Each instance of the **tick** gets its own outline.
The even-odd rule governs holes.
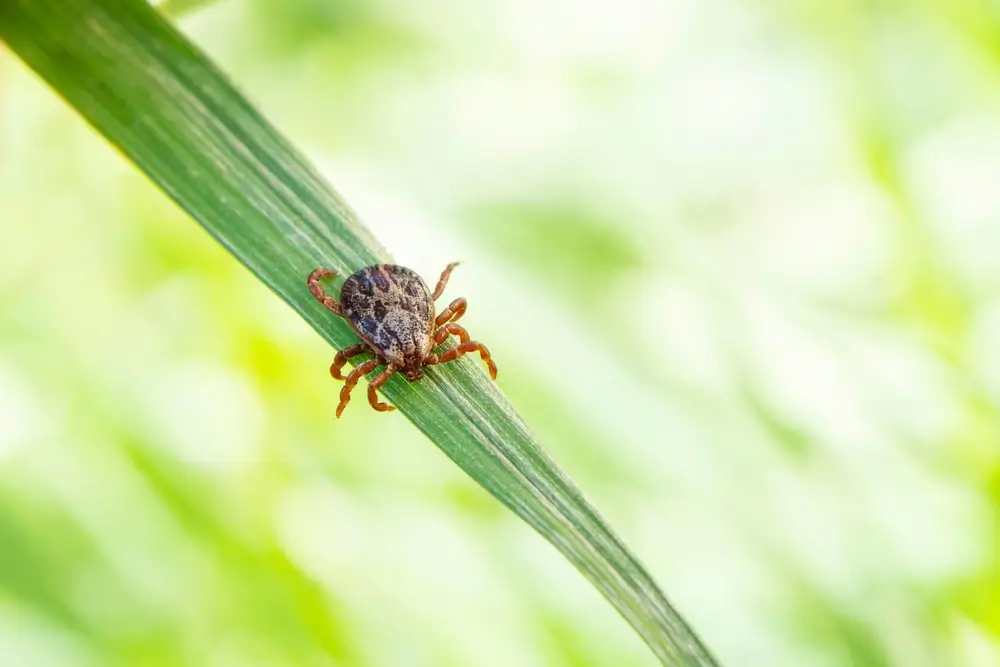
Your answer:
[[[365,267],[348,277],[341,288],[339,302],[325,293],[320,283],[322,279],[335,276],[337,272],[320,268],[311,272],[306,282],[313,296],[330,311],[346,320],[361,341],[338,352],[330,369],[331,376],[339,380],[346,380],[335,415],[339,418],[350,400],[352,391],[362,377],[384,364],[386,368],[368,383],[368,401],[376,411],[392,411],[394,407],[378,400],[376,392],[392,374],[399,372],[410,382],[420,381],[424,367],[454,360],[469,352],[478,351],[492,378],[496,379],[497,369],[487,348],[481,343],[471,340],[467,331],[456,323],[465,313],[468,304],[464,298],[456,298],[439,314],[435,315],[435,302],[444,290],[451,273],[459,262],[446,266],[432,294],[421,277],[411,269],[393,264],[382,264]],[[367,352],[373,353],[375,357],[359,364],[345,379],[341,372],[348,359]],[[458,337],[459,345],[441,354],[434,353],[433,349],[445,342],[451,334]]]

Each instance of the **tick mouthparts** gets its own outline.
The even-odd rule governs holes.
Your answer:
[[[411,382],[422,380],[423,372],[422,368],[416,368],[418,369],[408,370],[403,372],[404,377]]]

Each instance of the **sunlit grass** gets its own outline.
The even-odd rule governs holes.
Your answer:
[[[343,348],[356,340],[344,321],[330,317],[305,289],[304,278],[315,267],[329,267],[346,276],[358,267],[390,260],[389,254],[318,174],[230,85],[200,53],[143,3],[88,0],[41,1],[0,5],[0,34],[13,50],[160,187],[330,343]],[[547,457],[512,406],[471,359],[435,368],[421,384],[409,384],[396,375],[384,387],[385,395],[462,469],[555,545],[629,621],[665,665],[710,665],[715,663],[648,574],[566,476]],[[164,480],[154,480],[167,497],[173,495]]]

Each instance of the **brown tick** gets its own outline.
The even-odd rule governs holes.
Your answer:
[[[314,297],[334,314],[344,317],[361,341],[338,352],[329,371],[335,379],[347,381],[341,391],[336,416],[340,417],[351,398],[351,392],[361,378],[384,363],[388,367],[369,382],[367,398],[376,411],[390,411],[396,408],[378,400],[376,391],[393,374],[400,371],[409,382],[421,380],[424,366],[444,363],[458,358],[469,352],[477,351],[487,365],[492,379],[496,378],[497,368],[484,344],[470,340],[468,332],[456,323],[466,311],[467,303],[464,298],[457,298],[436,317],[434,302],[442,293],[452,271],[459,263],[454,262],[444,269],[433,293],[419,275],[407,268],[392,263],[365,267],[348,277],[341,288],[340,301],[326,295],[320,283],[323,278],[335,276],[336,272],[326,269],[316,269],[308,276],[307,285]],[[374,353],[374,358],[360,363],[346,378],[340,373],[349,358],[367,352]],[[459,345],[439,355],[432,351],[451,335],[459,337]]]

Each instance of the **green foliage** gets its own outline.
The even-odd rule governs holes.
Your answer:
[[[204,56],[143,2],[120,0],[1,0],[0,37],[83,116],[262,281],[293,308],[332,345],[340,348],[356,340],[346,324],[323,310],[309,294],[303,281],[311,269],[323,265],[346,275],[361,266],[392,259],[351,210],[290,145],[232,87]],[[431,370],[422,382],[413,385],[396,376],[384,386],[386,396],[457,465],[555,545],[629,621],[665,665],[713,665],[713,660],[645,571],[566,476],[548,458],[512,407],[474,360],[468,359]]]

